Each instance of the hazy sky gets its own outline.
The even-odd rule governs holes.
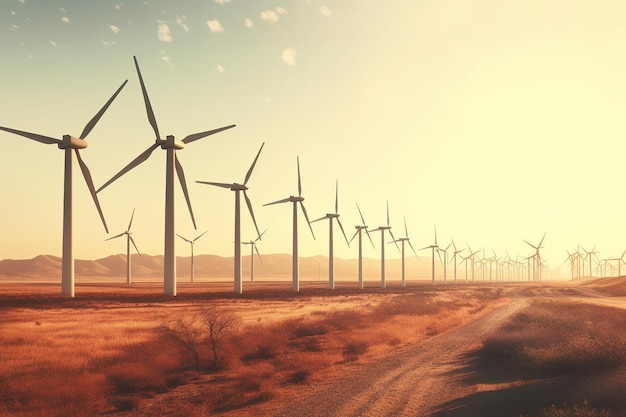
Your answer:
[[[619,256],[626,247],[625,189],[626,121],[626,4],[620,1],[390,1],[386,2],[294,0],[266,1],[220,0],[143,1],[7,0],[0,3],[0,94],[0,125],[60,138],[64,133],[76,136],[126,78],[130,81],[88,138],[90,147],[81,153],[98,187],[154,142],[154,135],[147,118],[132,58],[136,54],[162,135],[183,136],[234,123],[238,127],[190,144],[178,154],[185,171],[198,226],[194,231],[180,188],[177,192],[176,231],[191,239],[208,229],[195,251],[232,257],[234,192],[198,184],[194,181],[241,182],[262,142],[267,142],[248,186],[260,229],[268,229],[259,248],[262,253],[291,253],[291,205],[261,206],[297,193],[296,156],[300,156],[305,205],[312,220],[334,210],[334,181],[339,180],[339,210],[349,238],[360,221],[355,202],[360,204],[369,226],[384,225],[387,199],[396,238],[404,234],[402,219],[405,215],[414,247],[430,245],[436,224],[440,245],[454,241],[501,254],[527,256],[531,250],[521,239],[537,242],[546,231],[543,254],[553,268],[562,264],[569,250],[597,245],[601,257]],[[4,157],[1,166],[0,259],[61,253],[63,153],[56,148],[0,131]],[[104,242],[106,238],[125,230],[133,207],[137,209],[132,230],[139,249],[148,254],[163,254],[165,152],[157,148],[151,158],[99,194],[111,234],[106,236],[76,163],[74,173],[75,257],[92,259],[126,251],[123,240]],[[314,223],[315,242],[301,219],[300,236],[301,256],[328,254],[328,222]],[[356,243],[349,249],[336,233],[336,256],[356,258]],[[242,206],[243,239],[254,239],[254,227]],[[365,256],[379,257],[380,237],[375,235],[376,249],[366,247]],[[177,255],[188,255],[188,245],[180,240]],[[388,256],[399,257],[395,249],[388,246]]]

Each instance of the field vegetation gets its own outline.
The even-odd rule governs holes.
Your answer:
[[[474,359],[473,366],[481,370],[492,369],[491,373],[482,373],[473,383],[506,384],[521,380],[525,381],[524,385],[512,390],[506,400],[519,402],[516,406],[518,410],[526,410],[524,417],[609,417],[626,415],[626,332],[626,310],[588,304],[536,301],[529,308],[513,317],[510,322],[487,337]],[[534,410],[539,403],[544,405]]]
[[[250,291],[243,298],[230,295],[179,295],[175,300],[134,294],[86,293],[74,301],[48,297],[17,296],[0,300],[0,416],[90,416],[102,414],[143,416],[156,415],[199,416],[214,413],[260,416],[262,405],[281,400],[283,390],[303,389],[356,363],[365,362],[408,343],[414,343],[465,323],[474,316],[504,301],[502,292],[495,288],[474,288],[435,290],[428,286],[409,290],[319,291],[309,294],[277,293],[273,290]]]

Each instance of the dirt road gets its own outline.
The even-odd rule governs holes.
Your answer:
[[[284,399],[282,408],[276,415],[281,417],[310,416],[439,416],[450,415],[442,408],[442,404],[453,404],[455,400],[482,389],[487,390],[496,388],[484,386],[468,386],[457,372],[462,363],[464,355],[471,351],[486,333],[500,325],[510,316],[528,304],[528,300],[524,297],[512,299],[511,302],[468,324],[436,336],[416,345],[407,346],[387,357],[360,367],[344,377],[315,386],[304,398],[293,397]],[[469,417],[473,415],[471,410],[465,410],[462,415]]]

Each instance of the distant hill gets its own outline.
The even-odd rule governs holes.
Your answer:
[[[0,278],[51,279],[61,279],[61,258],[50,255],[39,255],[34,258],[17,260],[5,259],[0,261]],[[118,254],[95,260],[75,260],[75,273],[77,278],[118,278],[126,276],[126,255]],[[264,254],[261,262],[256,256],[254,260],[255,278],[262,279],[291,279],[292,257],[288,254]],[[233,258],[214,255],[195,255],[195,278],[231,279],[233,275]],[[132,259],[132,276],[144,278],[163,277],[163,255],[141,255],[133,254]],[[328,258],[324,256],[300,257],[300,274],[303,279],[328,279]],[[430,258],[423,257],[418,261],[414,256],[406,259],[406,271],[407,279],[431,279]],[[358,259],[335,259],[335,279],[357,279],[358,271]],[[365,258],[363,262],[365,279],[369,281],[380,278],[380,259]],[[401,279],[401,259],[387,259],[386,264],[386,278],[392,280]],[[191,275],[190,257],[177,257],[177,276],[182,279]],[[250,278],[250,255],[242,257],[242,268],[244,280]],[[449,264],[447,277],[451,281],[453,273],[453,266]],[[436,263],[437,276],[442,277],[441,264]],[[459,265],[458,279],[463,279],[463,266]]]

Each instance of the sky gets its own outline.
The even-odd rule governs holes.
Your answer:
[[[567,251],[596,246],[600,258],[620,256],[626,247],[625,189],[626,123],[626,4],[619,1],[517,1],[483,0],[419,1],[215,0],[147,1],[5,0],[0,5],[0,125],[60,138],[65,134],[77,135],[125,79],[129,82],[87,138],[89,147],[81,153],[98,188],[155,141],[148,120],[132,56],[137,57],[161,135],[184,136],[234,123],[237,127],[186,145],[177,155],[185,172],[198,229],[194,230],[179,186],[176,192],[176,231],[189,239],[208,231],[196,244],[195,253],[233,255],[234,193],[194,181],[241,182],[262,143],[266,143],[247,186],[260,230],[268,229],[258,247],[261,253],[291,253],[291,205],[262,205],[297,193],[296,159],[299,155],[304,203],[311,221],[334,211],[336,181],[339,185],[339,214],[349,239],[360,222],[357,201],[370,227],[385,225],[388,201],[393,235],[404,236],[403,217],[416,250],[433,243],[435,226],[439,245],[485,249],[485,256],[528,256],[534,250],[522,240],[537,244],[545,233],[542,256],[550,267],[568,273]],[[0,169],[0,259],[23,259],[45,254],[61,256],[64,154],[55,147],[0,131],[4,157]],[[74,166],[74,242],[76,259],[96,259],[126,251],[124,239],[104,241],[125,230],[134,208],[133,236],[142,253],[163,254],[165,153],[159,149],[146,161],[98,194],[111,233],[106,234],[76,162]],[[314,222],[315,241],[300,215],[300,256],[328,254],[328,222]],[[335,256],[357,258],[356,241],[349,247],[335,228]],[[257,237],[250,216],[242,206],[242,239]],[[375,248],[365,245],[364,256],[380,257],[380,236],[375,234]],[[176,249],[178,256],[189,256],[189,246],[180,239]],[[387,257],[400,257],[394,246],[387,246]]]

